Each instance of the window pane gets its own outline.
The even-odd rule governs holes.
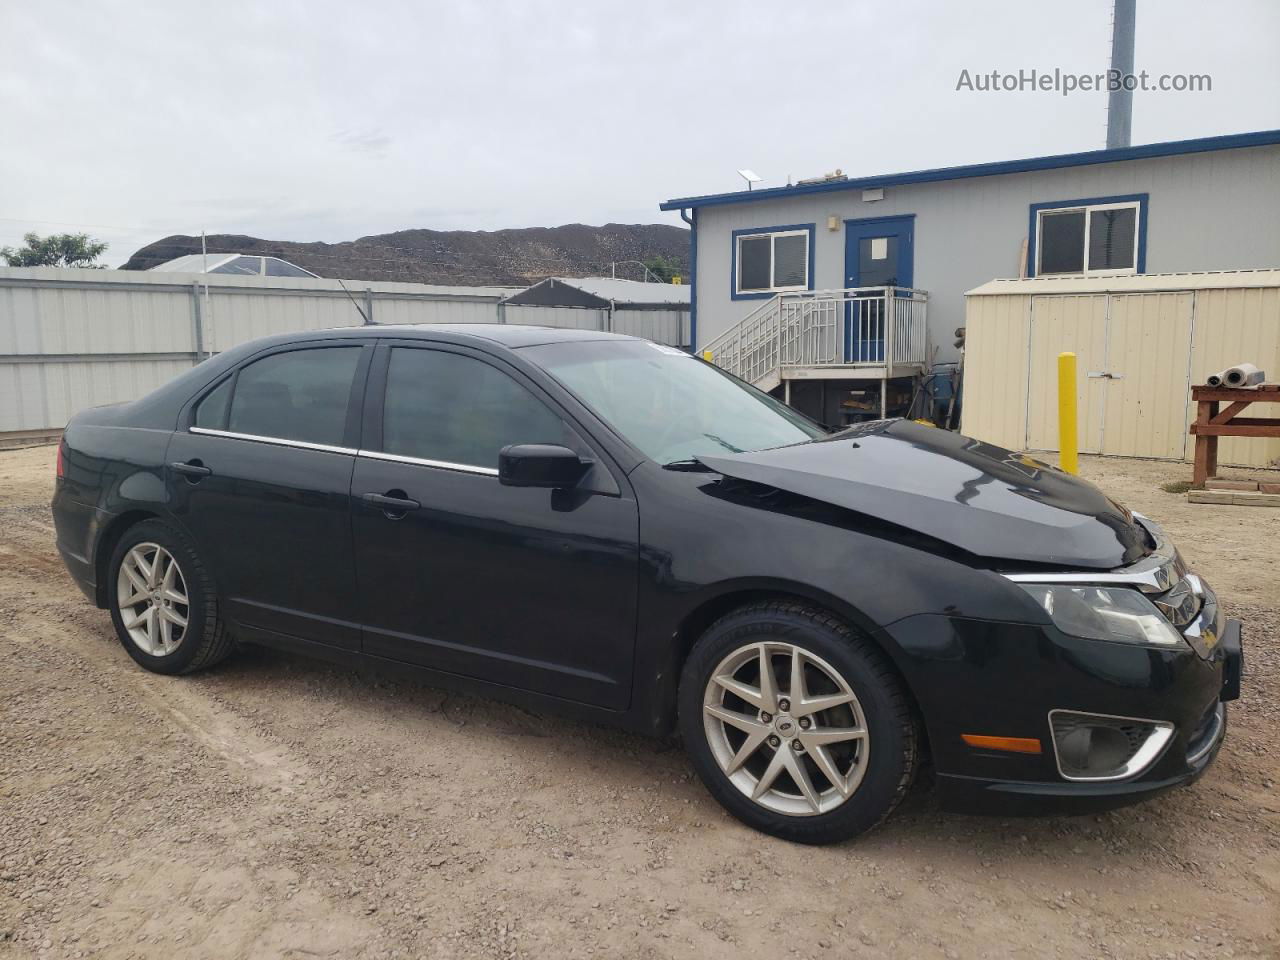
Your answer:
[[[230,399],[233,378],[229,377],[203,398],[196,409],[195,426],[211,429],[226,429],[228,404]]]
[[[1082,209],[1061,213],[1050,213],[1044,212],[1040,213],[1039,274],[1073,273],[1084,271],[1084,235],[1085,213]]]
[[[807,235],[790,235],[774,237],[774,287],[804,286],[807,282]]]
[[[310,273],[294,265],[276,258],[265,258],[266,276],[285,277],[311,277]]]
[[[392,350],[385,397],[383,449],[389,453],[451,463],[497,468],[499,451],[506,445],[520,443],[574,444],[568,428],[543,402],[509,376],[486,363],[465,356],[427,349],[400,348]]]
[[[825,430],[774,398],[681,351],[637,340],[563,342],[528,348],[526,355],[557,379],[650,459],[663,464],[705,454],[720,454],[759,450],[804,442],[826,434]]]
[[[299,350],[273,355],[251,363],[240,371],[231,407],[228,429],[233,432],[330,445],[341,445],[345,430],[349,397],[360,351],[360,347],[334,347]]]
[[[211,270],[210,273],[227,274],[237,274],[260,275],[261,257],[239,256],[239,257]]]
[[[1135,207],[1113,209],[1091,210],[1089,220],[1089,270],[1120,270],[1134,267],[1135,239],[1137,212]]]
[[[768,235],[760,237],[744,237],[739,239],[738,261],[739,279],[739,291],[766,290],[770,288],[770,253],[771,239]]]

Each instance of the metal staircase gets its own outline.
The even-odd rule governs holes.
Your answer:
[[[885,379],[919,373],[927,360],[927,292],[901,287],[868,287],[785,293],[772,297],[702,349],[712,362],[762,390],[771,391],[789,379]]]

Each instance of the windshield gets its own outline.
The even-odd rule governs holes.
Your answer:
[[[524,354],[553,376],[645,455],[663,465],[687,461],[699,455],[744,452],[799,443],[826,435],[826,430],[770,396],[677,349],[639,340],[605,340],[544,345],[526,349]]]

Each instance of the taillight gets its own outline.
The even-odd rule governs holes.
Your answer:
[[[56,478],[60,479],[65,477],[65,466],[64,455],[65,441],[60,441],[58,445],[56,459]]]

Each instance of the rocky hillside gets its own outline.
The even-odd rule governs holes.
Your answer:
[[[610,262],[647,259],[658,255],[679,265],[679,271],[687,275],[689,233],[683,228],[661,224],[607,224],[601,227],[570,223],[559,227],[477,231],[441,231],[418,229],[365,237],[354,241],[330,244],[267,240],[247,236],[212,235],[207,238],[208,252],[267,253],[297,264],[321,276],[348,279],[470,285],[525,285],[548,276],[609,275]],[[142,270],[186,254],[200,253],[200,237],[176,235],[159,240],[136,251],[121,269]],[[641,280],[643,271],[635,264],[618,264],[617,276]]]

